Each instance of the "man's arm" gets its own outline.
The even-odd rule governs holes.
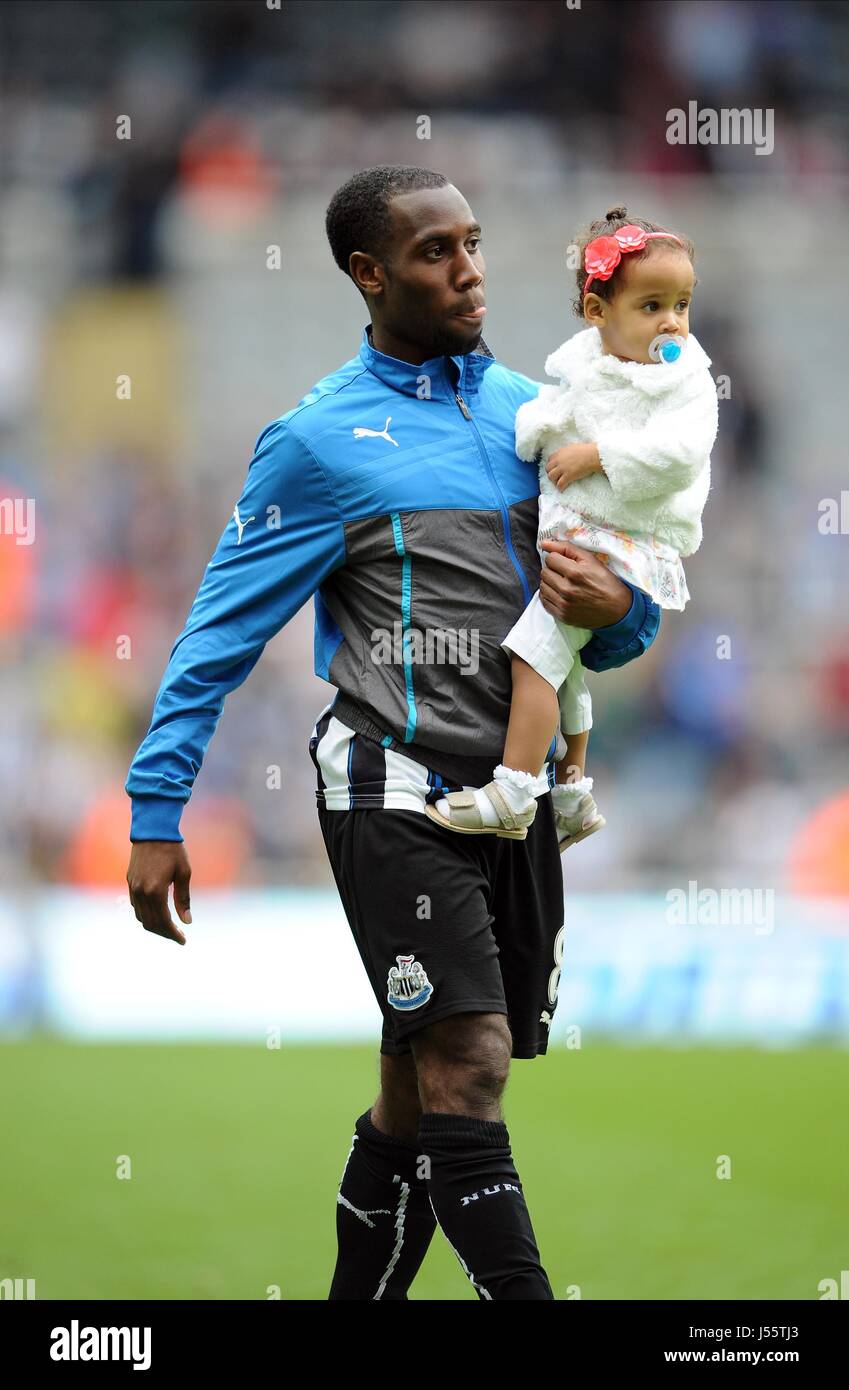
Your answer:
[[[180,817],[221,714],[226,694],[244,682],[270,639],[345,559],[344,529],[337,506],[318,461],[285,423],[276,420],[260,434],[240,499],[210,561],[184,627],[173,648],[156,697],[151,725],[131,764],[124,788],[132,798],[131,853],[126,879],[135,916],[147,931],[185,945],[185,935],[169,915],[168,888],[174,884],[174,907],[183,923],[191,922],[189,891],[191,869],[179,828]]]
[[[612,624],[596,628],[592,638],[581,651],[581,661],[588,670],[601,671],[615,668],[626,664],[644,653],[655,639],[660,626],[661,612],[659,605],[641,590],[623,580],[631,595],[631,606],[623,618]]]
[[[320,465],[287,424],[276,420],[260,434],[237,507],[242,531],[233,513],[211,558],[183,629],[174,646],[155,699],[151,725],[131,764],[124,788],[132,799],[131,841],[181,841],[180,817],[221,714],[226,695],[245,681],[271,637],[288,622],[345,557],[344,531],[339,511]]]
[[[593,629],[594,635],[581,652],[582,663],[590,670],[600,671],[621,666],[643,653],[654,640],[660,625],[660,607],[640,590],[620,579],[595,555],[563,541],[545,541],[540,546],[547,553],[540,577],[540,599],[544,608],[553,616],[573,625]]]

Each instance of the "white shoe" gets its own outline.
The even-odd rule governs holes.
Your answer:
[[[561,853],[568,847],[606,826],[606,821],[599,811],[591,792],[586,792],[581,798],[574,810],[567,814],[558,811],[555,803],[555,823],[557,831],[559,848]]]
[[[497,824],[488,824],[484,819],[473,789],[446,793],[444,799],[448,808],[448,815],[443,815],[436,804],[426,805],[425,810],[428,817],[446,828],[462,834],[485,834],[514,839],[525,839],[536,814],[537,804],[535,799],[530,798],[526,809],[519,811],[515,810],[496,781],[492,781],[481,789],[493,806],[497,817]]]

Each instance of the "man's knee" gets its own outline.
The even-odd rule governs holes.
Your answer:
[[[421,1111],[419,1096],[416,1064],[412,1054],[380,1054],[381,1088],[371,1112],[372,1123],[381,1131],[404,1142],[415,1143]]]
[[[415,1060],[411,1053],[404,1054],[380,1054],[380,1069],[381,1091],[401,1105],[417,1106],[419,1102],[417,1070]]]
[[[499,1112],[500,1101],[508,1077],[512,1046],[512,1039],[506,1016],[499,1013],[470,1013],[453,1015],[429,1026],[411,1038],[417,1069],[422,1109],[428,1111],[481,1114],[482,1119],[492,1117],[489,1112]]]

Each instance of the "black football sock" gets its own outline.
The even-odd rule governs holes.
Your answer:
[[[530,1218],[511,1152],[506,1124],[463,1115],[429,1112],[422,1114],[419,1132],[420,1151],[430,1159],[429,1193],[439,1224],[481,1300],[553,1300],[554,1296],[540,1259]]]
[[[418,1145],[408,1145],[375,1129],[368,1110],[356,1120],[354,1138],[337,1196],[336,1220],[338,1252],[329,1300],[403,1300],[423,1260],[436,1227],[425,1180],[417,1175],[420,1155]]]

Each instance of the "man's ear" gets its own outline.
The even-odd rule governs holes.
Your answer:
[[[385,276],[382,266],[366,253],[360,252],[352,252],[349,258],[349,272],[356,286],[363,294],[373,297],[379,296],[383,291],[385,283]]]

